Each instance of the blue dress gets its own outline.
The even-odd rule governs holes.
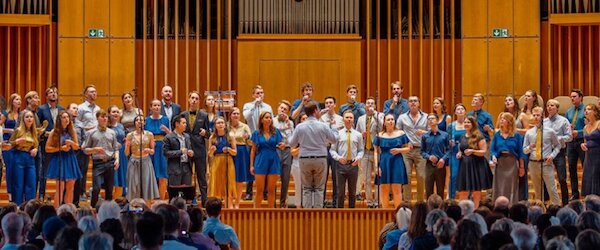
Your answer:
[[[448,116],[448,114],[443,114],[445,115],[441,118],[441,122],[438,123],[438,129],[441,131],[447,132],[448,124],[447,126],[446,120]]]
[[[379,159],[379,166],[381,170],[381,175],[378,182],[380,184],[408,184],[408,178],[402,154],[393,155],[390,151],[393,148],[399,148],[410,142],[406,134],[405,134],[392,138],[383,138],[378,136],[373,139],[373,145],[381,147],[381,153]]]
[[[115,171],[114,186],[119,187],[123,187],[123,195],[127,194],[126,193],[126,187],[127,182],[126,178],[128,162],[128,158],[125,154],[125,147],[124,142],[127,134],[126,134],[124,126],[121,123],[117,123],[115,127],[111,127],[116,134],[117,140],[121,146],[119,150],[119,168]]]
[[[450,169],[449,192],[449,199],[455,199],[455,195],[457,190],[457,179],[460,162],[458,158],[456,158],[456,154],[458,153],[459,149],[459,142],[461,137],[466,134],[466,130],[456,130],[456,122],[452,122],[448,127],[448,131],[450,135],[452,141],[451,145],[453,145],[452,148],[450,164]]]
[[[150,132],[154,135],[155,139],[155,153],[151,157],[155,172],[156,179],[164,179],[168,178],[167,171],[167,160],[163,152],[163,144],[164,146],[163,138],[167,134],[160,129],[161,125],[169,127],[169,121],[166,116],[162,116],[158,119],[154,119],[148,115],[144,129]]]
[[[600,158],[596,156],[600,153],[600,130],[594,129],[590,134],[584,132],[584,136],[588,149],[585,155],[585,159],[583,163],[582,193],[584,195],[588,195],[592,194],[599,195],[600,193]]]
[[[281,174],[281,170],[280,161],[277,151],[277,144],[281,142],[283,138],[279,130],[276,130],[275,134],[270,136],[270,137],[267,141],[264,135],[257,130],[253,132],[251,138],[252,142],[256,145],[256,153],[254,161],[254,166],[255,174],[264,175]]]
[[[2,151],[4,161],[6,170],[6,175],[5,179],[6,179],[7,192],[12,194],[12,183],[14,178],[12,174],[13,167],[15,166],[13,159],[14,159],[13,154],[14,156],[14,148],[6,151]],[[9,119],[7,112],[2,112],[5,118],[7,118],[4,124],[4,129],[15,129],[17,120]],[[5,142],[10,139],[11,134],[5,133],[2,135]]]
[[[50,158],[48,167],[47,178],[52,179],[57,179],[61,181],[64,181],[80,179],[83,176],[79,167],[76,154],[74,150],[70,149],[70,150],[66,152],[62,151],[52,153]],[[60,136],[61,145],[64,145],[65,141],[73,139],[69,133],[66,131]]]

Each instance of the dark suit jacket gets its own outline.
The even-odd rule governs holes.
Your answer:
[[[190,156],[188,159],[188,164],[181,164],[181,158],[182,154],[179,140],[175,132],[173,132],[165,136],[163,140],[163,153],[167,159],[167,174],[172,175],[172,174],[177,175],[185,173],[191,172],[191,165],[192,159]],[[188,134],[184,133],[185,142],[186,148],[192,150],[190,137]]]
[[[172,102],[171,105],[173,113],[171,118],[173,118],[177,115],[181,113],[181,106],[178,104]],[[160,109],[161,115],[166,116],[165,109],[165,107],[162,101],[161,102],[161,111]],[[169,123],[172,124],[172,120],[170,120]]]
[[[50,111],[50,107],[48,103],[46,103],[38,107],[37,113],[40,123],[44,121],[48,121],[48,126],[46,127],[46,131],[51,131],[54,127],[54,121],[52,118],[51,112]],[[57,108],[59,112],[65,109],[61,106],[57,104]]]
[[[195,153],[195,157],[201,154],[196,154],[196,150],[201,150],[206,151],[205,143],[205,139],[210,138],[210,131],[208,125],[209,120],[208,115],[205,111],[198,110],[196,115],[196,119],[193,125],[190,123],[189,114],[189,110],[182,113],[186,120],[188,125],[185,132],[190,135],[191,142],[192,148]],[[207,130],[204,137],[200,136],[201,129]]]

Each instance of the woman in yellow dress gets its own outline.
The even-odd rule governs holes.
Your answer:
[[[232,156],[237,154],[235,139],[227,132],[226,127],[225,119],[219,116],[215,119],[214,132],[209,139],[210,146],[208,151],[209,157],[212,157],[212,160],[210,173],[209,196],[217,197],[222,199],[226,199],[229,208],[233,208],[234,206],[233,200],[235,199],[238,205],[240,197],[239,197],[236,190],[235,171],[234,164]]]

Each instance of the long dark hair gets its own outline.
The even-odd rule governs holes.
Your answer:
[[[78,142],[78,138],[72,121],[71,120],[70,116],[65,110],[61,110],[58,114],[55,125],[53,129],[53,145],[57,146],[61,145],[61,135],[67,131],[70,135],[73,141],[77,144]],[[67,114],[69,118],[69,124],[67,124],[66,128],[63,128],[62,120],[61,118],[63,114]]]
[[[426,227],[425,220],[428,212],[426,203],[422,201],[418,201],[414,206],[412,210],[412,214],[408,230],[408,235],[411,239],[415,239],[415,238],[426,234]]]
[[[271,112],[265,111],[267,112],[262,112],[259,117],[258,128],[259,126],[259,131],[262,133],[264,133],[265,129],[263,126],[262,121],[267,114],[271,115],[271,119],[273,119],[273,116]],[[276,132],[276,130],[273,124],[273,122],[272,121],[268,129],[269,134],[274,135]]]

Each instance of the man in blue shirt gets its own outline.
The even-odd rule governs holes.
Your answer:
[[[402,98],[403,87],[401,82],[397,81],[391,83],[392,98],[385,101],[383,110],[384,114],[393,113],[396,121],[400,115],[404,113],[408,112],[409,108],[408,101]]]
[[[313,91],[313,87],[312,83],[308,82],[306,82],[301,85],[301,89],[302,97],[301,99],[297,99],[293,102],[292,107],[292,119],[294,120],[298,119],[299,115],[304,111],[305,106],[309,103],[313,103],[318,107],[319,103],[313,99],[312,100]]]
[[[583,129],[585,122],[584,106],[582,102],[583,98],[583,92],[579,89],[572,89],[570,95],[573,106],[568,109],[565,115],[571,125],[572,131],[572,141],[567,144],[567,154],[569,173],[571,184],[571,189],[572,195],[570,200],[579,199],[580,195],[578,187],[577,163],[580,159],[582,166],[585,158],[585,153],[580,146],[583,141]]]
[[[238,238],[233,228],[230,226],[222,223],[219,218],[222,207],[222,203],[220,199],[213,197],[208,197],[206,204],[206,210],[208,217],[204,223],[202,233],[216,241],[220,245],[226,245],[232,249],[236,250],[240,249],[240,243]]]
[[[347,102],[341,105],[338,114],[343,117],[344,112],[348,110],[352,111],[354,118],[354,126],[356,127],[357,122],[359,117],[365,114],[366,112],[365,106],[364,104],[357,101],[356,100],[358,92],[358,90],[356,86],[352,84],[347,87]]]
[[[494,131],[494,126],[493,122],[492,117],[488,112],[482,109],[483,105],[485,101],[484,96],[480,93],[476,93],[473,97],[471,104],[474,110],[468,113],[467,112],[467,116],[471,116],[475,117],[479,128],[489,146],[490,138],[490,133]],[[489,149],[487,155],[489,159]]]
[[[431,130],[422,136],[421,151],[421,155],[426,161],[425,175],[426,197],[428,197],[433,194],[434,182],[436,186],[436,193],[441,196],[443,196],[445,183],[446,171],[445,167],[449,161],[449,151],[450,153],[449,142],[450,139],[448,133],[439,130],[438,125],[438,116],[434,113],[428,114],[427,121]]]

